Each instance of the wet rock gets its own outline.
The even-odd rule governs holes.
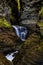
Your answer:
[[[14,47],[15,49],[16,44],[17,44],[19,39],[16,34],[14,30],[12,29],[14,28],[0,28],[0,50],[1,48],[0,52],[1,50],[3,53],[4,49],[6,51],[12,49]]]
[[[32,33],[24,43],[18,54],[17,53],[13,61],[14,65],[25,65],[23,64],[28,65],[43,65],[43,49],[42,51],[43,47],[43,43],[42,45],[40,41],[39,43],[40,39],[40,35],[39,37],[38,35],[33,33],[33,35]]]
[[[0,53],[0,65],[13,65],[13,63],[6,59],[3,53]]]
[[[43,22],[39,21],[41,22],[38,22],[38,26],[40,27],[40,32],[43,37]]]

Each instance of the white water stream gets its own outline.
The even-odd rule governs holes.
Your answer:
[[[22,26],[14,26],[13,24],[13,27],[15,30],[18,37],[23,41],[25,41],[27,33],[27,28]]]
[[[15,30],[18,37],[23,41],[25,41],[25,40],[27,33],[27,29],[25,27],[19,26],[14,26],[13,24],[13,27]],[[16,56],[12,56],[16,53],[18,53],[18,51],[14,52],[10,54],[7,54],[6,57],[9,61],[12,61],[15,57]]]
[[[11,53],[6,55],[5,57],[10,61],[12,62],[12,60],[16,57],[12,55],[19,53],[18,52],[18,51]]]

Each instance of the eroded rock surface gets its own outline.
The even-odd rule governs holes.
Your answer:
[[[29,35],[28,39],[25,41],[23,45],[18,54],[16,54],[16,56],[14,60],[13,61],[14,65],[43,65],[43,49],[42,51],[43,47],[43,41],[41,45],[41,43],[40,36],[35,33],[34,33],[30,35]]]
[[[15,49],[15,46],[18,42],[19,38],[17,36],[15,32],[11,27],[11,29],[9,28],[10,29],[4,28],[0,28],[0,51],[4,52],[2,51],[6,50],[5,51],[12,49],[14,47]]]

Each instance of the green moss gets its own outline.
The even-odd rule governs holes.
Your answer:
[[[43,16],[43,7],[41,7],[41,10],[39,12],[39,16]]]
[[[43,21],[42,23],[41,21],[37,23],[40,27],[43,27]]]
[[[18,11],[20,11],[20,0],[16,0],[16,1],[18,5]]]
[[[43,22],[39,22],[37,23],[40,28],[41,35],[43,36]]]
[[[43,45],[43,41],[39,44]]]
[[[8,28],[12,27],[10,23],[5,19],[0,19],[0,27],[4,27]]]

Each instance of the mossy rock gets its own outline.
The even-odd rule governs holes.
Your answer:
[[[41,21],[37,23],[40,28],[41,35],[43,36],[43,21],[42,23]]]
[[[40,35],[37,34],[37,33],[33,33],[29,35],[27,40],[25,41],[24,46],[32,46],[38,44],[36,43],[40,43]]]
[[[41,45],[41,46],[37,44],[38,45],[35,45],[29,48],[28,46],[28,48],[26,47],[24,48],[22,47],[18,54],[16,56],[14,60],[13,61],[14,65],[25,65],[23,64],[28,65],[43,65],[43,45]]]
[[[10,27],[12,27],[10,22],[9,22],[4,18],[0,18],[0,27],[12,28]]]
[[[39,16],[41,16],[42,18],[43,14],[43,6],[42,6],[40,11],[39,12]]]
[[[17,53],[13,61],[14,65],[43,65],[43,46],[40,41],[41,39],[39,38],[41,37],[36,34],[31,34],[26,41],[25,41],[20,50],[18,53],[18,55]]]

